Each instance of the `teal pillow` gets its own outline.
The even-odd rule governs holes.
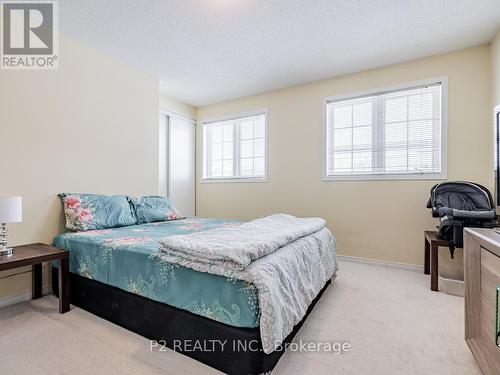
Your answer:
[[[96,194],[77,194],[61,193],[59,195],[62,199],[66,221],[66,228],[71,231],[82,231],[111,228],[133,225],[136,224],[136,220],[131,210],[131,208],[126,196],[120,195],[112,195],[112,196]]]
[[[184,218],[174,207],[169,199],[164,197],[158,196],[130,197],[128,197],[131,206],[135,214],[135,218],[139,224],[144,223],[175,220]]]

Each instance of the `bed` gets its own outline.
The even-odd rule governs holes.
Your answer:
[[[259,326],[260,312],[257,288],[250,283],[234,278],[196,271],[188,267],[162,262],[157,255],[160,240],[173,235],[194,233],[216,228],[228,228],[240,224],[236,221],[213,219],[192,218],[127,226],[118,228],[64,233],[54,238],[54,246],[70,251],[71,303],[148,338],[229,374],[259,374],[271,371],[284,351],[283,347],[268,354],[263,352]],[[210,351],[194,349],[178,345],[187,340],[194,344],[216,340],[227,343],[224,347],[215,347]],[[330,285],[328,281],[310,305],[304,317],[282,343],[290,342],[323,292]],[[53,264],[53,290],[57,294],[57,272]]]

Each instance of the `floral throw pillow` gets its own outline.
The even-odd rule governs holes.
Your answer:
[[[144,223],[163,221],[169,221],[173,220],[184,219],[185,217],[180,214],[178,210],[174,207],[169,199],[161,196],[145,196],[143,197],[128,197],[129,201],[134,212],[136,219],[139,224]]]
[[[96,194],[73,194],[63,193],[58,196],[60,196],[63,203],[66,222],[66,228],[71,231],[82,231],[111,228],[137,224],[126,197],[117,195],[111,196]]]

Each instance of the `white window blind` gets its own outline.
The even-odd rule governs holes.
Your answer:
[[[230,119],[217,121],[202,122],[203,130],[203,180],[255,179],[266,179],[266,116],[265,112],[250,115],[238,116]]]
[[[442,82],[389,91],[383,91],[353,98],[328,101],[326,106],[327,114],[326,149],[326,177],[359,176],[399,176],[432,175],[436,176],[442,173],[442,110]]]

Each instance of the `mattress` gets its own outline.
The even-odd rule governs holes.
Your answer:
[[[155,255],[160,239],[173,235],[195,232],[223,226],[239,225],[237,222],[217,219],[191,218],[189,219],[153,223],[110,229],[60,234],[54,238],[53,245],[70,251],[70,272],[160,302],[233,326],[251,328],[259,326],[260,313],[257,291],[254,285],[244,281],[196,271],[185,267],[160,261]]]

